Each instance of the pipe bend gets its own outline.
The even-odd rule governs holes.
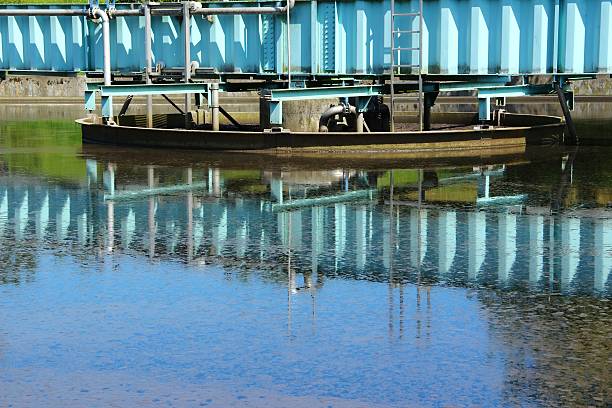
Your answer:
[[[287,4],[283,7],[284,10],[282,11],[286,11],[287,7],[290,11],[294,6],[295,4],[295,0],[287,0]]]
[[[109,21],[109,17],[107,13],[103,10],[99,8],[93,8],[91,11],[92,18],[93,17],[100,18],[102,21],[102,23],[108,23]]]
[[[355,107],[351,105],[346,105],[340,104],[342,105],[330,106],[321,116],[319,122],[319,132],[328,132],[329,130],[328,128],[329,122],[335,115],[349,113],[353,115],[357,115],[357,111]]]

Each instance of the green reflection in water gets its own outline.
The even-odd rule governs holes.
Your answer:
[[[78,125],[71,121],[63,121],[45,120],[43,121],[17,122],[0,122],[0,152],[5,172],[10,174],[21,173],[72,182],[79,182],[84,179],[86,172],[85,161],[80,157],[81,137]]]

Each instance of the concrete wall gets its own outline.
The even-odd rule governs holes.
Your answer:
[[[70,77],[48,76],[13,76],[11,75],[0,81],[0,97],[15,97],[19,98],[26,97],[38,97],[83,98],[83,92],[86,86],[86,80],[85,76],[81,75]]]

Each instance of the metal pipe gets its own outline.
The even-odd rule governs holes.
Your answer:
[[[208,8],[202,7],[198,2],[191,12],[193,14],[213,15],[226,14],[283,14],[294,7],[295,0],[287,0],[286,5],[281,7],[268,7],[270,6],[262,7],[214,7]]]
[[[145,4],[144,8],[145,30],[145,63],[146,61],[145,75],[146,83],[151,85],[152,59],[152,46],[151,33],[152,29],[151,24],[151,10],[148,4]],[[146,109],[147,115],[147,127],[153,127],[152,102],[152,95],[148,93],[147,98],[147,105]]]
[[[194,15],[222,15],[251,14],[259,15],[264,14],[283,14],[294,7],[295,0],[287,0],[287,5],[280,7],[272,7],[268,6],[260,7],[202,7],[200,3],[194,2],[191,3],[191,9],[190,13]],[[168,15],[177,16],[182,15],[183,12],[181,8],[173,5],[174,4],[163,4],[162,6],[151,8],[151,15]],[[116,10],[120,13],[126,12],[126,10]]]
[[[27,9],[0,9],[0,16],[89,16],[89,9],[37,9],[29,8]]]
[[[116,9],[108,10],[107,13],[109,17],[128,16],[138,16],[145,15],[146,12],[141,8],[137,9]]]
[[[347,105],[335,105],[337,106],[332,106],[327,109],[321,116],[319,122],[319,132],[327,132],[330,130],[328,129],[329,121],[336,115],[349,113],[353,115],[357,115],[357,111],[355,107],[350,105],[346,106]],[[363,133],[363,125],[361,130]]]
[[[423,58],[423,28],[424,24],[423,15],[423,0],[419,0],[419,44],[418,56],[419,60],[419,70],[418,79],[419,95],[418,105],[419,113],[419,131],[423,131],[423,119],[424,111],[423,90],[423,80],[422,76]]]
[[[358,133],[363,133],[364,129],[364,124],[365,122],[364,117],[364,113],[362,112],[357,112],[356,131]]]
[[[291,29],[290,22],[290,7],[287,6],[286,8],[285,6],[286,12],[287,37],[287,64],[288,82],[287,87],[291,89],[291,34],[290,27]]]
[[[272,7],[268,6],[260,7],[202,7],[197,3],[192,3],[190,14],[207,15],[240,14],[284,14],[294,7],[295,0],[287,0],[287,5],[280,7]],[[86,16],[90,15],[90,9],[41,9],[29,8],[27,9],[0,9],[0,16]],[[119,9],[109,10],[107,13],[102,10],[108,17],[125,16],[139,16],[145,14],[144,8],[150,8],[151,15],[174,15],[179,16],[183,14],[182,9],[178,7],[174,8],[169,4],[164,4],[162,8],[146,6],[138,9]]]
[[[186,0],[183,4],[183,24],[184,46],[184,82],[189,84],[191,76],[191,66],[190,47],[191,43],[190,38],[190,24],[191,18],[190,13],[191,3]],[[186,129],[190,127],[189,113],[191,109],[191,94],[187,93],[184,95],[185,124]]]
[[[319,132],[329,132],[328,126],[330,119],[336,115],[344,113],[345,108],[341,105],[335,105],[337,106],[332,106],[327,109],[321,116],[319,122]]]
[[[211,110],[212,118],[212,131],[219,131],[219,83],[210,83],[210,95],[209,106]]]
[[[104,10],[97,8],[91,10],[91,15],[100,19],[102,23],[103,45],[103,65],[104,81],[104,85],[107,86],[111,85],[111,66],[110,43],[110,33],[109,18],[107,14]]]
[[[104,86],[110,86],[112,82],[111,75],[111,64],[110,41],[110,29],[109,18],[107,14],[103,9],[95,8],[90,11],[92,17],[96,17],[100,19],[102,23],[103,47],[103,66]],[[113,121],[113,112],[112,97],[108,96],[109,113],[108,120],[111,124]]]

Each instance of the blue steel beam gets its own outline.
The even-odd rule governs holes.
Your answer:
[[[478,98],[493,97],[516,97],[538,95],[549,94],[554,91],[552,84],[543,84],[541,85],[527,85],[507,86],[503,86],[487,88],[481,88],[477,90],[478,94]]]
[[[540,85],[528,85],[506,86],[498,86],[494,87],[477,89],[477,93],[479,106],[479,121],[486,121],[490,120],[491,112],[491,98],[499,98],[516,97],[538,95],[548,94],[552,93],[554,89],[552,84],[544,84]]]
[[[179,94],[206,93],[208,92],[208,83],[178,83],[174,84],[150,84],[124,85],[97,86],[101,96],[113,96],[146,95]]]
[[[369,102],[369,97],[384,94],[386,87],[383,85],[358,85],[354,86],[336,86],[324,87],[302,88],[294,88],[274,90],[268,90],[266,97],[269,101],[270,124],[282,125],[282,101],[288,101],[309,100],[327,98],[339,98],[358,97],[359,111],[363,111]]]
[[[96,92],[100,94],[102,106],[102,116],[107,118],[112,116],[112,96],[118,96],[158,95],[177,94],[209,94],[209,87],[207,83],[187,83],[165,84],[146,84],[124,85],[102,85],[89,83],[85,92],[85,110],[92,111],[96,109],[95,98]]]
[[[273,90],[269,90],[269,99],[274,102],[304,100],[324,98],[338,98],[353,97],[374,96],[383,94],[385,89],[385,85],[358,85],[354,86],[339,86],[303,88],[296,88]]]

